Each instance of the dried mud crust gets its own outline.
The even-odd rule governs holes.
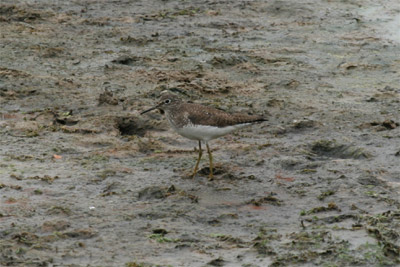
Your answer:
[[[0,54],[0,266],[190,266],[396,266],[400,264],[400,237],[399,96],[398,59],[400,39],[397,28],[399,4],[395,1],[216,1],[98,1],[89,3],[65,1],[5,1],[0,3],[0,24],[2,41]],[[140,117],[139,112],[154,105],[159,93],[167,88],[183,98],[233,112],[259,114],[269,118],[268,122],[210,142],[215,164],[215,180],[208,181],[208,157],[202,159],[198,176],[188,179],[198,154],[196,143],[178,136],[170,129],[162,115],[154,111]]]

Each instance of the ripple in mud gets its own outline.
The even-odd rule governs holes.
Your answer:
[[[27,9],[13,5],[1,5],[0,8],[0,21],[7,21],[5,22],[16,21],[31,22],[37,20],[42,19],[43,14],[38,11],[35,11]]]
[[[252,199],[251,200],[247,202],[247,204],[251,204],[257,206],[261,206],[264,204],[268,204],[277,206],[281,206],[283,201],[280,200],[274,196],[274,193],[269,194],[271,195],[265,196],[260,198]]]
[[[223,68],[227,66],[232,66],[245,62],[247,62],[247,59],[244,57],[235,56],[231,55],[225,55],[227,56],[217,57],[213,57],[208,63],[218,68]]]
[[[358,128],[363,129],[369,129],[371,128],[377,131],[393,130],[393,129],[397,128],[400,124],[397,122],[387,119],[389,120],[382,121],[384,122],[375,121],[367,123],[364,123],[358,126]]]

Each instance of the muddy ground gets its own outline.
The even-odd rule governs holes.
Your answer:
[[[400,64],[400,5],[397,0],[249,1],[155,1],[25,1],[3,0],[0,5],[0,178],[0,266],[308,266],[392,266],[400,264],[400,128],[399,124]],[[187,179],[196,159],[195,143],[172,132],[161,113],[154,112],[139,116],[140,111],[154,104],[160,91],[170,89],[186,100],[205,104],[233,112],[248,112],[265,115],[269,121],[210,142],[218,172],[213,182],[207,179],[207,156],[201,162],[201,171],[195,179]]]

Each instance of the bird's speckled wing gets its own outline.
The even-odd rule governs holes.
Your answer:
[[[200,125],[205,125],[219,127],[223,127],[235,125],[239,124],[252,123],[259,122],[267,120],[261,116],[254,115],[236,114],[231,114],[221,110],[210,107],[192,103],[183,103],[181,111],[186,110],[191,110],[186,115],[188,120],[193,124]]]

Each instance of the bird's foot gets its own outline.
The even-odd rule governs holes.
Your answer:
[[[184,179],[194,179],[196,177],[197,173],[198,172],[194,173],[193,170],[182,170],[181,173],[181,178]]]

